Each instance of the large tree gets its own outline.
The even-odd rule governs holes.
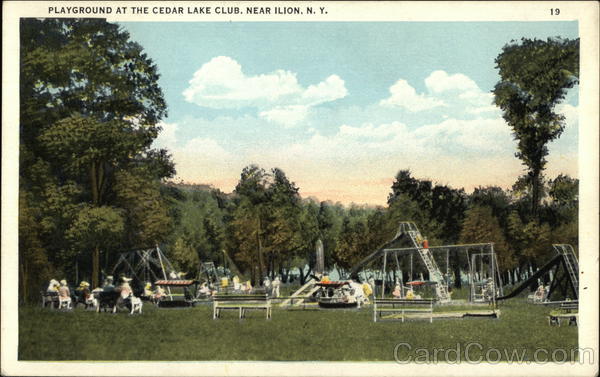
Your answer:
[[[119,248],[141,247],[161,240],[169,228],[167,214],[156,182],[175,173],[168,151],[151,149],[151,145],[160,130],[159,122],[166,114],[166,105],[158,81],[159,75],[154,63],[120,26],[100,19],[21,19],[20,48],[20,191],[38,211],[29,211],[23,220],[32,216],[41,226],[32,228],[31,240],[38,238],[50,262],[56,264],[64,274],[70,272],[78,257],[93,249],[92,279],[97,282],[100,268],[99,253],[106,246],[92,241],[94,237],[104,237],[109,228],[107,222],[119,219],[113,235],[119,234]],[[86,231],[85,226],[92,219],[103,226]],[[32,264],[24,260],[33,253],[21,249],[23,266]],[[133,182],[129,190],[124,187]]]
[[[548,149],[547,144],[561,136],[565,126],[565,116],[556,112],[556,107],[565,97],[568,90],[578,83],[579,69],[579,39],[574,40],[555,38],[544,40],[522,38],[520,42],[513,41],[503,47],[502,51],[495,61],[501,78],[493,90],[495,103],[503,112],[503,117],[511,128],[518,143],[518,151],[516,155],[527,168],[527,184],[531,187],[530,212],[532,217],[537,217],[541,196],[543,171],[547,161]]]
[[[125,120],[146,132],[150,143],[158,130],[157,122],[166,114],[166,104],[157,81],[159,77],[156,66],[139,45],[129,39],[129,34],[118,25],[99,19],[21,19],[21,78],[20,82],[21,128],[22,141],[32,144],[37,135],[46,127],[77,112],[87,116],[93,116],[102,121]]]

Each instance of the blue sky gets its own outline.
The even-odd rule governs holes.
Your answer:
[[[170,23],[124,22],[123,26],[157,64],[169,111],[156,145],[172,150],[179,181],[211,184],[227,192],[233,189],[244,166],[254,162],[265,168],[281,167],[300,188],[302,195],[344,202],[384,204],[394,175],[400,169],[410,168],[414,176],[469,190],[476,186],[495,184],[508,188],[524,170],[514,155],[516,145],[498,110],[492,106],[490,91],[499,79],[493,60],[511,39],[558,36],[575,39],[578,35],[577,22],[487,22],[483,23],[439,22],[350,23],[344,22],[314,23],[288,22]],[[567,130],[551,147],[547,174],[552,177],[561,172],[577,176],[577,87],[559,109],[567,118]]]

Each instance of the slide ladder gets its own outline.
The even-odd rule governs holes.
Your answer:
[[[578,261],[573,249],[571,245],[567,244],[554,244],[553,246],[556,251],[563,257],[564,264],[569,275],[575,292],[576,298],[578,298]]]
[[[320,288],[317,286],[315,286],[316,280],[311,279],[301,287],[288,298],[281,303],[280,306],[285,306],[289,305],[293,298],[298,298],[298,300],[294,300],[294,305],[297,306],[303,303],[305,299],[311,297],[313,293],[317,291]]]
[[[451,300],[448,292],[448,288],[445,279],[433,257],[429,249],[423,247],[422,243],[424,239],[417,227],[413,222],[401,222],[398,233],[406,233],[411,239],[415,247],[419,252],[420,256],[428,271],[431,280],[436,282],[436,293],[439,301],[443,302]]]

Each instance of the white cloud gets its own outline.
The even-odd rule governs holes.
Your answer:
[[[299,123],[306,118],[309,108],[308,106],[298,105],[290,105],[288,106],[279,106],[272,109],[263,111],[259,113],[259,116],[271,122],[279,123],[287,127],[291,127]]]
[[[311,85],[304,91],[302,93],[300,102],[310,105],[316,105],[322,103],[328,102],[345,97],[347,94],[344,81],[337,75],[331,75],[326,80],[321,82],[316,85]]]
[[[479,91],[480,89],[474,81],[465,75],[459,73],[450,75],[442,70],[435,70],[425,80],[425,84],[429,91],[437,94],[452,91],[466,92]]]
[[[270,121],[280,123],[289,126],[296,124],[304,119],[310,107],[342,98],[348,94],[344,82],[338,75],[331,75],[323,81],[305,88],[299,84],[295,73],[289,71],[279,70],[271,73],[252,76],[245,75],[240,64],[232,58],[224,56],[219,56],[202,65],[194,74],[193,78],[189,82],[189,87],[182,92],[187,101],[202,106],[218,109],[238,109],[246,107],[254,107],[258,109],[261,116]]]
[[[492,93],[482,91],[474,80],[461,73],[449,74],[442,70],[435,70],[424,80],[427,93],[417,94],[416,90],[403,79],[398,80],[390,89],[391,97],[380,101],[380,105],[391,107],[400,107],[414,113],[429,109],[428,116],[437,116],[443,119],[452,117],[459,118],[471,115],[493,117],[500,117],[500,111],[492,104],[493,98]]]
[[[395,106],[402,107],[411,112],[416,112],[429,109],[440,106],[445,106],[444,102],[435,98],[427,96],[423,94],[417,94],[416,91],[406,80],[400,79],[389,89],[391,96],[388,98],[380,101],[380,105],[392,107]]]

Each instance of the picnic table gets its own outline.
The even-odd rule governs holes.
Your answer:
[[[549,313],[548,318],[549,325],[554,326],[560,326],[563,320],[567,320],[569,325],[577,326],[578,322],[578,301],[568,301],[560,303],[560,304],[558,309],[554,309]]]

